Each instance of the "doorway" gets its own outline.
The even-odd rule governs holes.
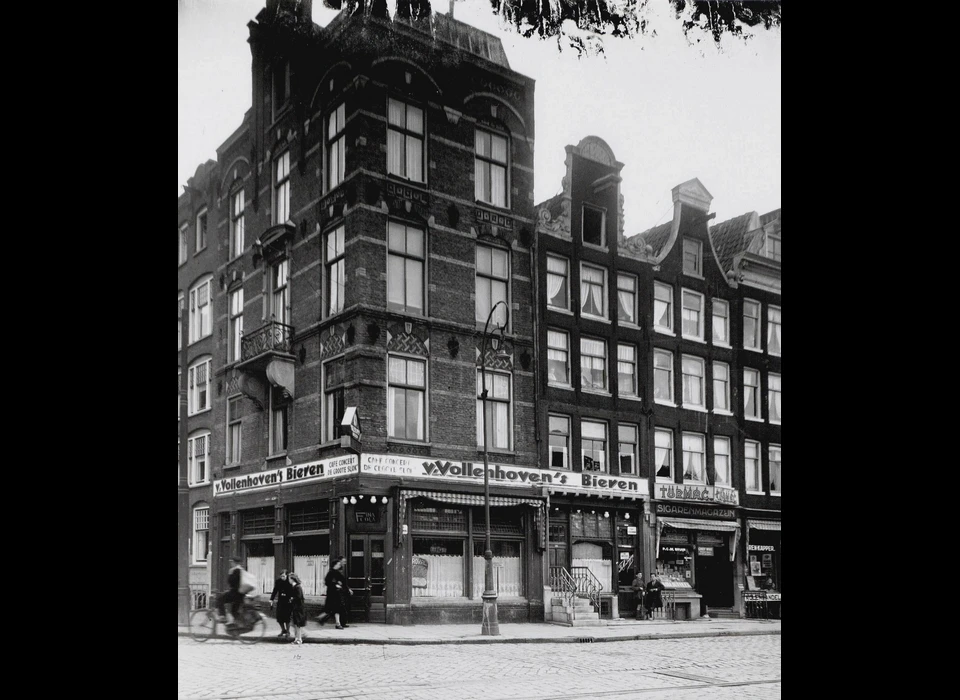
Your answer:
[[[349,555],[347,559],[347,571],[348,585],[353,591],[350,601],[350,611],[351,619],[363,619],[369,622],[385,622],[385,587],[386,583],[385,570],[385,537],[380,535],[349,535]]]
[[[703,596],[702,602],[708,609],[716,607],[724,608],[733,607],[733,582],[732,565],[729,559],[729,550],[726,543],[718,543],[707,545],[701,545],[698,537],[698,545],[696,549],[695,564],[695,577],[697,592]]]

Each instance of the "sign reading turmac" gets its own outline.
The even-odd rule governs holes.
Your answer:
[[[490,482],[499,486],[522,488],[556,486],[585,492],[639,498],[648,498],[647,479],[624,476],[612,476],[591,472],[578,473],[559,470],[549,470],[511,465],[490,464],[487,469]],[[483,465],[469,462],[459,462],[433,458],[396,455],[363,454],[361,460],[361,470],[364,474],[438,480],[454,483],[483,483],[484,471]]]
[[[283,485],[317,481],[358,474],[357,458],[354,454],[331,459],[283,467],[253,474],[248,474],[216,480],[213,485],[214,496],[272,488]]]

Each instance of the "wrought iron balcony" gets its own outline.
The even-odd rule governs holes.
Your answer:
[[[289,355],[291,351],[291,342],[295,330],[292,326],[273,320],[271,320],[261,327],[242,336],[241,341],[241,366],[260,359],[267,360],[271,355],[278,354]]]

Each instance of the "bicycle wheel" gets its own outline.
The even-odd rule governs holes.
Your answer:
[[[215,637],[217,625],[216,614],[214,611],[207,609],[200,609],[192,612],[190,617],[189,626],[191,637],[198,642],[204,642]]]
[[[249,644],[256,643],[262,639],[265,633],[266,625],[263,615],[258,612],[251,628],[238,634],[237,637],[242,643]]]

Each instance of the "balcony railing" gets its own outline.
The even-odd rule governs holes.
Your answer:
[[[269,352],[276,352],[289,354],[291,350],[291,342],[294,332],[294,327],[274,320],[271,320],[261,327],[242,336],[241,343],[241,361],[245,362]]]

